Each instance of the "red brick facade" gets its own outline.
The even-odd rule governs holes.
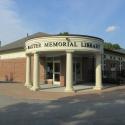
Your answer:
[[[45,67],[46,67],[45,64],[45,57],[40,57],[40,81],[41,83],[45,83],[46,79],[45,73],[46,74],[44,66]]]
[[[26,64],[25,66],[26,62],[26,59],[25,58],[22,58],[18,59],[12,59],[0,60],[0,79],[1,81],[5,81],[20,82],[25,82],[25,72]]]
[[[26,58],[20,58],[16,59],[12,59],[0,60],[0,80],[3,81],[20,82],[24,83],[25,81],[26,64]],[[84,58],[86,57],[82,58],[82,77],[83,81],[81,82],[89,82],[93,81],[94,77],[94,59],[92,58]],[[44,57],[40,57],[40,83],[47,83],[51,84],[53,83],[52,79],[50,80],[46,79],[46,58]],[[61,67],[60,72],[60,84],[61,86],[65,86],[66,80],[66,57],[64,56],[60,56],[60,59],[59,57]],[[32,55],[31,62],[31,80],[33,80],[33,57]]]
[[[60,82],[62,86],[64,86],[66,82],[66,58],[67,57],[63,56],[61,58],[61,69]]]

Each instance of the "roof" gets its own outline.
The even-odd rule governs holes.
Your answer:
[[[25,43],[26,40],[29,39],[36,38],[37,37],[41,37],[56,36],[60,36],[58,35],[53,35],[41,32],[39,32],[34,34],[33,34],[27,37],[25,37],[16,41],[13,42],[5,45],[0,48],[0,52],[11,50],[16,49],[24,49]],[[66,35],[63,36],[76,36],[87,37],[96,38],[102,41],[104,40],[102,39],[97,37],[85,35],[73,34],[70,34]]]
[[[3,46],[1,46],[0,51],[4,51],[16,49],[24,49],[25,43],[25,42],[27,39],[31,39],[36,37],[40,37],[51,36],[51,35],[46,33],[40,32],[33,34],[27,37],[25,37],[23,38],[13,42],[5,45]]]
[[[104,51],[108,51],[108,52],[120,54],[125,55],[125,49],[121,48],[121,49],[112,50],[104,48]]]
[[[2,52],[10,50],[20,49],[24,49],[25,45],[25,42],[26,40],[38,37],[42,37],[55,36],[62,36],[58,34],[54,35],[41,32],[39,32],[34,34],[27,36],[29,37],[25,37],[16,41],[13,42],[5,45],[0,48],[0,52]],[[86,35],[73,34],[69,34],[67,35],[62,35],[65,36],[77,36],[86,37],[95,38],[101,40],[103,43],[103,39],[102,39],[98,37]]]
[[[74,34],[62,35],[58,34],[53,36],[75,36],[88,37],[98,39],[102,41],[104,41],[104,40],[100,38],[95,36],[85,35],[78,34]]]
[[[56,34],[52,34],[50,35],[49,33],[49,36],[53,36],[57,37],[55,36],[59,37],[57,36],[61,37],[59,36],[69,37],[67,36],[71,37],[69,36],[81,37],[92,38],[100,40],[102,42],[104,42],[104,40],[98,37],[94,36],[85,35],[77,34],[65,34],[67,35],[63,34],[65,35]],[[40,36],[37,36],[33,37],[33,38],[37,37],[41,37]],[[32,39],[32,38],[28,38],[31,39]]]
[[[125,49],[122,48],[120,49],[115,50],[115,51],[120,53],[125,54]]]

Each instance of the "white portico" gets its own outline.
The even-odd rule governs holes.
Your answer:
[[[101,67],[103,50],[103,40],[99,38],[90,36],[76,35],[60,36],[56,36],[52,35],[54,36],[44,37],[39,37],[30,39],[25,42],[26,54],[26,81],[25,86],[29,87],[32,90],[38,90],[40,86],[40,59],[41,55],[47,56],[50,55],[61,55],[65,56],[65,65],[63,68],[61,66],[61,70],[63,70],[65,66],[65,73],[63,76],[65,77],[65,90],[66,92],[70,92],[74,91],[73,87],[74,67],[73,65],[74,63],[73,59],[76,54],[81,56],[86,55],[93,55],[93,56],[95,59],[95,85],[94,89],[100,90],[103,86],[102,85],[102,71]],[[47,69],[49,72],[49,77],[52,77],[53,80],[55,80],[59,81],[60,75],[61,75],[60,70],[60,65],[59,65],[61,62],[57,60],[56,60],[52,63],[50,63],[50,62],[45,65],[49,66]],[[31,76],[31,56],[33,56],[33,73]],[[80,62],[80,60],[75,67],[76,71],[78,69]],[[51,69],[52,66],[52,71]],[[47,70],[46,73],[47,75]]]

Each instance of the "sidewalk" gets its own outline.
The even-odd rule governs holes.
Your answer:
[[[24,84],[10,83],[0,83],[0,94],[10,96],[17,98],[26,99],[33,99],[48,100],[56,100],[61,98],[75,96],[80,95],[84,95],[82,96],[86,95],[97,94],[101,94],[107,92],[115,91],[120,90],[125,90],[125,85],[112,87],[104,89],[105,90],[97,91],[92,89],[84,90],[86,91],[81,91],[74,93],[58,92],[41,91],[30,91],[28,88],[24,87]]]

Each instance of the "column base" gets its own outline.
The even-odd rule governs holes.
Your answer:
[[[31,88],[32,86],[32,84],[30,83],[25,83],[25,85],[24,86],[28,88]]]
[[[65,90],[63,91],[68,92],[75,92],[73,88],[65,88]]]
[[[96,86],[92,88],[95,90],[102,90],[104,88],[101,86]]]
[[[34,86],[29,89],[33,91],[37,91],[41,88],[39,87],[34,87]]]

